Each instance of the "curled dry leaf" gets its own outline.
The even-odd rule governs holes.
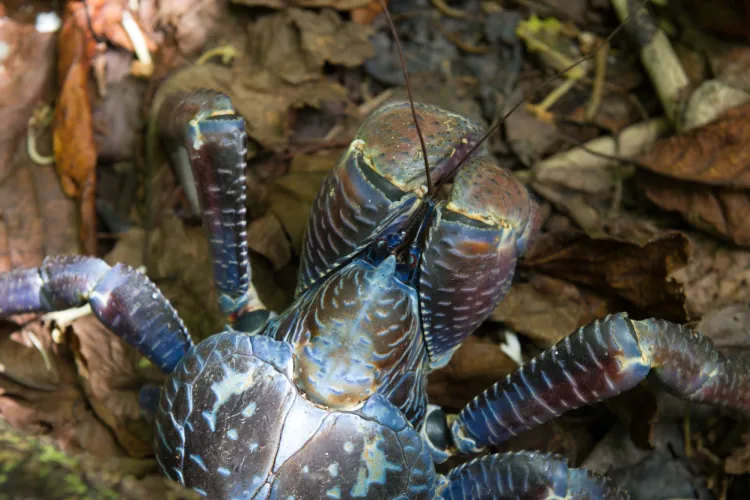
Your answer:
[[[460,409],[474,397],[482,391],[516,369],[518,365],[500,349],[498,345],[486,338],[470,336],[455,353],[447,366],[429,375],[428,394],[431,403],[452,409]]]
[[[65,19],[58,38],[58,78],[61,88],[56,108],[53,128],[55,161],[63,189],[68,197],[80,197],[86,183],[94,181],[93,173],[96,165],[96,153],[93,132],[88,78],[92,58],[95,52],[95,41],[85,25],[81,25],[77,15],[77,2],[67,4]]]
[[[691,248],[691,255],[687,266],[674,272],[672,277],[683,284],[686,297],[686,307],[690,317],[700,317],[713,310],[732,304],[750,301],[750,251],[731,247],[725,244],[699,234],[690,234]]]
[[[77,453],[87,451],[98,456],[113,456],[122,454],[121,448],[110,431],[89,408],[88,400],[77,382],[78,376],[72,355],[65,344],[52,344],[48,329],[37,321],[26,326],[46,346],[51,346],[51,356],[56,359],[59,376],[59,383],[54,390],[41,390],[32,388],[0,375],[0,423],[5,419],[13,426],[30,434],[45,434],[65,451]]]
[[[735,475],[746,474],[750,474],[750,432],[746,432],[742,437],[742,445],[735,448],[727,458],[724,463],[724,469],[726,473]]]
[[[278,218],[272,213],[268,213],[263,216],[253,221],[249,226],[247,233],[248,248],[267,258],[272,264],[275,271],[279,270],[290,262],[292,258],[292,251],[290,242]]]
[[[593,238],[583,233],[567,231],[543,234],[520,265],[568,281],[589,287],[600,293],[613,294],[627,300],[646,314],[678,321],[685,320],[684,295],[681,285],[669,276],[687,264],[690,249],[689,240],[680,233],[667,233],[645,242],[629,241],[611,238]]]
[[[12,322],[0,322],[0,374],[24,386],[42,391],[55,391],[59,384],[60,380],[58,361],[53,354],[51,337],[44,332],[36,331],[39,325],[35,323],[20,328]]]
[[[616,312],[622,309],[616,300],[608,299],[586,288],[577,286],[569,282],[540,274],[534,273],[524,282],[514,283],[507,295],[492,313],[490,319],[503,322],[514,330],[530,338],[540,347],[547,348],[582,326],[608,314]]]
[[[134,349],[125,342],[115,336],[92,315],[76,320],[71,326],[77,342],[72,343],[81,383],[91,405],[96,414],[114,433],[119,443],[131,457],[145,457],[152,453],[152,426],[142,418],[138,399],[139,391],[143,381],[134,368],[138,356]]]
[[[730,110],[720,119],[702,127],[660,141],[651,150],[640,157],[639,161],[648,168],[656,173],[683,180],[706,184],[742,188],[750,188],[750,148],[746,147],[750,140],[750,103]]]
[[[152,26],[157,27],[168,28],[176,43],[180,53],[188,57],[197,54],[205,48],[210,37],[223,27],[223,23],[226,18],[226,2],[215,0],[208,1],[204,0],[159,0],[153,8],[153,16],[148,16],[144,13],[144,18],[148,17]]]
[[[645,173],[638,176],[638,181],[650,200],[664,210],[679,212],[688,223],[698,228],[727,239],[740,246],[750,246],[750,220],[747,216],[750,211],[750,190],[727,188],[703,185],[691,182],[678,181],[662,176]]]

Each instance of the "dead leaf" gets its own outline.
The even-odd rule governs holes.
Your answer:
[[[24,143],[18,142],[26,133],[28,122],[36,106],[44,97],[45,92],[51,87],[53,80],[52,70],[54,62],[54,34],[38,32],[33,25],[25,25],[14,21],[8,17],[1,17],[0,22],[0,42],[7,52],[3,53],[2,62],[3,70],[0,74],[0,122],[3,126],[0,130],[0,182],[9,173],[10,161],[19,146]]]
[[[13,426],[30,434],[43,434],[51,438],[65,451],[77,453],[87,451],[98,456],[109,456],[122,455],[121,449],[111,432],[89,408],[87,398],[77,383],[78,377],[74,361],[66,345],[53,344],[48,330],[38,322],[27,325],[44,346],[51,346],[51,356],[56,359],[59,376],[59,383],[54,391],[34,389],[16,382],[4,376],[0,377],[0,420],[5,419]]]
[[[180,53],[189,57],[197,54],[205,49],[210,38],[224,28],[228,15],[226,2],[216,1],[190,0],[159,0],[152,15],[144,14],[144,19],[153,27],[166,28],[174,38]]]
[[[428,388],[428,394],[430,402],[449,409],[460,409],[474,397],[482,391],[518,368],[517,364],[502,351],[498,345],[486,338],[470,336],[466,340],[456,352],[447,366],[430,374]]]
[[[64,192],[69,196],[75,198],[79,197],[96,164],[96,151],[94,142],[88,79],[91,62],[95,50],[93,38],[85,26],[81,26],[77,20],[74,7],[75,3],[70,3],[66,11],[66,15],[58,39],[58,80],[62,85],[55,111],[55,118],[53,127],[55,162]]]
[[[684,294],[681,285],[669,277],[672,273],[686,265],[690,249],[689,240],[680,233],[667,233],[645,242],[634,242],[609,238],[592,238],[582,232],[564,232],[543,234],[522,262],[522,266],[561,279],[589,287],[600,293],[613,294],[627,300],[646,314],[681,322],[685,319]]]
[[[290,242],[281,224],[276,216],[272,212],[267,214],[253,221],[248,228],[247,235],[248,247],[257,253],[264,256],[272,263],[274,270],[279,270],[290,262],[292,258],[292,251]]]
[[[297,155],[292,160],[289,173],[279,179],[270,187],[268,199],[270,204],[269,211],[277,217],[291,241],[292,248],[296,255],[300,255],[304,234],[311,206],[326,175],[336,164],[343,150],[328,150],[310,155]]]
[[[745,445],[736,447],[727,458],[724,463],[724,469],[726,473],[736,475],[746,474],[750,473],[750,432],[746,432],[742,437],[743,444]]]
[[[249,6],[261,6],[278,9],[283,9],[294,6],[299,7],[312,8],[331,7],[340,10],[349,10],[367,5],[370,0],[231,0],[232,3]]]
[[[55,391],[59,385],[60,377],[57,360],[52,353],[51,336],[38,332],[38,323],[33,323],[20,329],[15,323],[5,322],[0,322],[0,373],[14,381],[24,386],[42,391]]]
[[[618,301],[605,298],[594,292],[565,281],[540,274],[534,273],[524,282],[514,283],[507,295],[492,313],[490,320],[502,322],[514,330],[530,338],[541,348],[546,348],[572,333],[578,328],[604,316],[622,310]]]
[[[301,9],[289,9],[288,13],[300,33],[300,45],[303,51],[311,56],[316,63],[320,66],[328,62],[349,67],[355,67],[360,65],[367,59],[374,55],[374,49],[368,38],[375,32],[368,27],[344,21],[334,10],[325,9],[319,13]]]
[[[740,352],[750,355],[750,304],[745,303],[741,304],[734,304],[708,312],[694,329],[712,339],[717,348],[726,354]]]
[[[736,248],[699,234],[690,234],[691,252],[688,266],[673,273],[673,278],[682,283],[685,291],[687,309],[691,317],[701,317],[713,310],[735,303],[750,302],[750,251]]]
[[[118,441],[131,457],[146,457],[152,453],[152,425],[142,418],[139,402],[139,390],[145,381],[136,373],[135,366],[138,356],[134,348],[115,336],[92,315],[74,321],[71,327],[77,341],[72,343],[81,383],[91,405],[96,414],[114,433]]]
[[[750,187],[750,148],[746,147],[750,139],[750,103],[730,110],[720,119],[702,127],[660,141],[648,152],[637,159],[644,165],[656,173],[682,180],[697,182],[710,185],[743,188]]]
[[[740,246],[750,246],[750,219],[746,216],[750,211],[750,191],[702,185],[690,182],[678,181],[666,177],[646,174],[638,176],[638,182],[643,188],[647,197],[654,203],[664,210],[679,212],[687,222],[697,228],[727,239]]]

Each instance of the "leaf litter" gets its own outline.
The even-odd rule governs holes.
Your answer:
[[[168,95],[178,89],[211,87],[228,93],[249,127],[249,243],[254,281],[265,303],[278,312],[291,303],[304,226],[317,189],[366,114],[388,98],[403,97],[399,64],[376,3],[363,0],[277,0],[141,2],[139,12],[130,12],[125,1],[90,1],[91,28],[81,14],[82,2],[69,2],[58,33],[41,33],[12,9],[0,21],[0,39],[11,49],[4,57],[0,113],[7,125],[0,137],[0,270],[39,265],[44,255],[86,252],[139,267],[148,248],[148,273],[178,310],[196,341],[220,330],[224,322],[216,304],[206,241],[159,152],[148,150],[145,129]],[[429,398],[453,411],[518,366],[500,347],[508,332],[519,337],[524,361],[584,324],[622,309],[635,317],[655,316],[697,325],[724,350],[748,350],[747,304],[750,299],[747,206],[747,106],[725,111],[704,124],[679,133],[670,130],[651,81],[626,34],[610,40],[602,64],[591,50],[616,27],[609,2],[596,1],[514,7],[469,0],[450,3],[392,2],[417,98],[491,123],[520,98],[530,105],[513,114],[489,144],[493,153],[540,197],[545,215],[543,236],[522,263],[507,298],[446,367],[430,376]],[[118,463],[105,473],[106,487],[150,497],[167,491],[150,455],[151,429],[136,405],[139,387],[162,380],[158,373],[88,316],[65,328],[31,317],[3,323],[0,358],[0,416],[27,435],[44,435],[45,442],[23,441],[30,451],[51,444],[80,458],[59,460],[91,478],[102,477],[86,456],[111,457]],[[735,498],[748,483],[748,434],[733,420],[709,409],[693,410],[665,400],[658,388],[649,386],[627,397],[641,398],[643,410],[633,412],[626,398],[582,409],[517,438],[500,448],[557,451],[573,461],[611,475],[640,499],[657,490],[673,496],[714,494],[716,498]],[[683,16],[669,37],[695,88],[710,75],[722,84],[746,92],[750,58],[746,42],[720,37],[721,23],[690,40]],[[565,60],[593,56],[559,95],[536,89]],[[153,62],[147,71],[121,21],[126,12],[135,19]],[[43,102],[53,106],[56,118],[50,134],[44,122],[28,124]],[[26,147],[30,132],[36,139],[37,158],[55,154],[56,167],[35,164]],[[632,442],[647,447],[636,455],[601,458]],[[95,177],[98,221],[77,215],[90,210]],[[124,179],[131,179],[132,191],[113,201]],[[672,13],[656,9],[649,13],[668,24]],[[149,205],[144,194],[149,182],[155,198]],[[692,433],[681,432],[689,413]],[[52,50],[56,39],[62,51],[56,60]],[[45,63],[31,67],[25,62],[37,57]],[[59,88],[53,86],[54,67],[59,74]],[[250,5],[276,9],[258,13]]]

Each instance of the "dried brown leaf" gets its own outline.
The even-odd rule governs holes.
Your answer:
[[[432,373],[429,378],[428,393],[430,402],[447,408],[456,409],[462,408],[472,398],[508,374],[517,369],[518,365],[502,351],[498,345],[488,339],[474,336],[470,336],[455,353],[446,367]]]
[[[96,164],[96,155],[91,114],[91,100],[88,89],[88,77],[94,52],[93,39],[85,26],[80,25],[70,3],[58,39],[58,78],[61,83],[61,88],[55,112],[53,131],[55,163],[64,192],[71,197],[79,197]]]
[[[370,0],[232,0],[232,3],[250,6],[261,6],[278,9],[284,9],[288,7],[299,7],[312,8],[331,7],[340,10],[349,10],[367,5]]]
[[[503,322],[514,330],[530,338],[542,348],[548,348],[580,327],[606,315],[620,310],[617,301],[605,298],[594,292],[565,281],[535,273],[530,276],[527,282],[514,283],[507,295],[492,313],[490,319]]]
[[[750,191],[702,185],[690,182],[678,181],[660,175],[638,175],[638,180],[650,200],[664,210],[679,212],[687,222],[698,228],[727,239],[740,246],[750,246],[750,220],[747,216],[750,211]]]
[[[146,457],[152,453],[152,426],[142,418],[138,398],[139,390],[145,381],[136,372],[134,366],[138,357],[136,351],[128,344],[114,335],[93,316],[89,315],[74,322],[71,327],[76,339],[73,346],[81,383],[91,405],[97,415],[114,433],[118,441],[131,457]]]
[[[0,376],[0,416],[9,422],[13,426],[30,434],[43,434],[54,440],[63,450],[76,453],[86,451],[98,456],[111,456],[122,455],[122,450],[110,431],[89,408],[88,400],[78,384],[78,376],[72,356],[66,345],[52,344],[48,329],[36,321],[25,326],[46,346],[51,346],[51,356],[56,359],[59,376],[59,383],[54,391],[35,389],[14,381],[7,377]]]
[[[338,13],[327,8],[319,13],[301,9],[289,9],[288,13],[300,33],[300,44],[303,51],[311,56],[320,67],[327,62],[352,67],[358,66],[374,55],[374,49],[368,38],[374,33],[369,27],[343,21]]]
[[[3,70],[0,74],[0,121],[3,125],[0,129],[0,182],[10,171],[10,160],[21,144],[20,140],[26,131],[28,122],[37,103],[41,100],[53,81],[52,71],[54,60],[54,35],[50,33],[39,33],[33,25],[25,25],[14,21],[8,17],[1,17],[0,22],[0,42],[7,52],[3,54],[2,66]]]
[[[248,248],[265,257],[272,263],[274,270],[279,270],[290,262],[292,258],[292,251],[290,242],[278,218],[271,212],[253,221],[250,225],[247,232]]]
[[[742,437],[743,445],[736,447],[725,461],[724,465],[724,469],[726,473],[735,475],[746,474],[750,473],[750,432],[746,432]]]
[[[317,195],[320,185],[330,169],[336,164],[343,150],[329,150],[310,155],[297,155],[292,161],[289,173],[278,180],[270,187],[268,199],[270,203],[269,212],[275,215],[281,223],[285,232],[291,240],[292,248],[296,254],[300,254],[304,233],[312,204]]]
[[[687,267],[674,272],[673,277],[683,284],[686,297],[686,307],[691,317],[701,317],[713,310],[735,303],[750,302],[750,251],[736,248],[699,234],[690,234],[692,252]]]
[[[52,351],[51,339],[49,335],[41,335],[35,329],[36,324],[32,323],[29,327],[19,329],[14,323],[6,322],[0,322],[0,373],[14,381],[30,388],[45,391],[53,391],[57,388],[60,381],[60,376],[57,359],[53,356]]]
[[[750,140],[750,103],[730,110],[720,119],[702,127],[660,141],[647,153],[640,157],[639,161],[654,172],[679,179],[707,184],[743,188],[750,187],[750,148],[746,147]]]
[[[670,278],[671,274],[687,264],[690,248],[688,239],[680,233],[667,233],[646,242],[629,241],[611,238],[593,238],[581,232],[544,233],[522,263],[523,266],[561,279],[592,288],[600,293],[616,295],[629,301],[637,308],[647,314],[677,321],[685,320],[684,294],[679,283]]]

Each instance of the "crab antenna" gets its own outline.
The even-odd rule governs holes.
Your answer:
[[[552,75],[543,81],[535,90],[535,92],[545,87],[558,78],[574,68],[595,56],[602,47],[613,39],[625,26],[627,21],[645,7],[648,0],[645,0],[614,30],[591,52],[562,70]],[[503,116],[492,125],[489,129],[466,154],[456,165],[451,172],[444,177],[437,185],[436,191],[440,189],[445,183],[453,177],[468,160],[471,156],[505,121],[513,112],[525,102],[522,97]]]
[[[431,194],[433,191],[426,145],[421,130],[416,112],[409,78],[406,64],[401,45],[400,40],[385,0],[379,0],[383,9],[395,41],[403,72],[411,110],[417,133],[419,138],[424,159],[427,187],[427,195]]]

